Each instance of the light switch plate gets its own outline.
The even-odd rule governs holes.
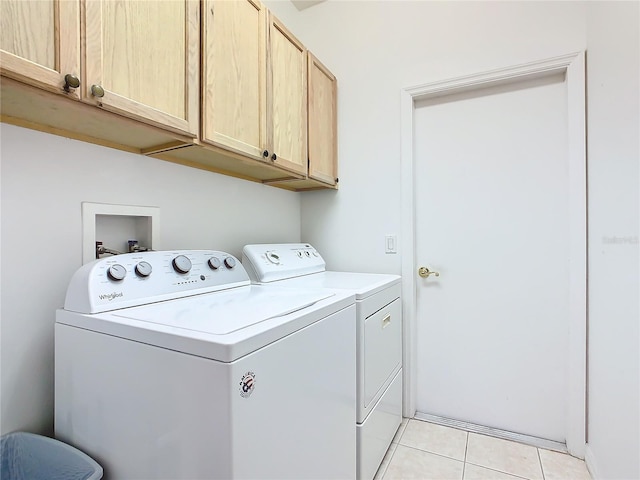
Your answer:
[[[397,235],[386,235],[385,238],[385,253],[388,254],[393,254],[397,253]]]

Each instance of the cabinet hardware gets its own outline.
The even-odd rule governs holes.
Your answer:
[[[264,150],[263,153],[263,157],[267,158],[269,155],[269,154],[268,150]]]
[[[66,74],[64,78],[65,83],[64,87],[63,87],[66,92],[70,92],[72,88],[73,89],[78,88],[80,85],[80,81],[77,76],[76,76],[72,74]]]
[[[100,98],[104,96],[105,92],[103,88],[99,85],[95,85],[95,84],[91,86],[91,94],[96,97],[98,97]]]
[[[271,157],[272,161],[276,161],[277,157],[278,156],[274,153]]]

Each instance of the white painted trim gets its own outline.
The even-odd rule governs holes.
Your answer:
[[[569,331],[569,364],[567,370],[567,419],[566,434],[567,448],[570,454],[580,458],[585,456],[586,394],[586,309],[587,302],[586,275],[587,256],[586,245],[586,165],[585,102],[585,68],[584,51],[549,59],[468,76],[405,88],[401,90],[401,137],[402,201],[402,284],[404,301],[403,312],[405,321],[403,362],[404,366],[404,391],[403,416],[412,418],[416,411],[416,296],[415,205],[414,163],[413,152],[414,107],[415,101],[560,73],[566,74],[568,126],[570,218],[570,294],[571,306]]]
[[[585,448],[585,463],[591,477],[594,480],[601,478],[598,470],[596,461],[595,456],[588,443]]]
[[[406,88],[402,91],[408,93],[414,100],[437,97],[486,87],[515,82],[520,80],[536,78],[566,72],[568,68],[578,56],[584,57],[584,53],[580,52],[549,59],[475,74]]]
[[[587,321],[587,225],[586,126],[585,57],[581,51],[567,67],[566,76],[568,120],[569,186],[569,231],[570,239],[569,262],[570,288],[570,305],[567,392],[567,449],[574,456],[584,459],[586,439],[586,393],[587,372],[586,367],[587,345],[586,329]]]
[[[413,418],[416,412],[416,385],[417,381],[415,365],[417,361],[415,344],[416,330],[415,310],[416,306],[415,255],[415,213],[413,143],[414,96],[408,91],[402,89],[401,104],[401,215],[401,231],[402,259],[401,263],[403,307],[403,387],[403,417]]]

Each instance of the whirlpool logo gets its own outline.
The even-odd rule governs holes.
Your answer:
[[[250,397],[254,390],[255,386],[255,381],[256,377],[254,372],[249,371],[243,375],[240,381],[240,396],[244,398]]]
[[[119,297],[123,297],[123,292],[114,292],[112,293],[99,295],[100,300],[106,300],[111,301]]]

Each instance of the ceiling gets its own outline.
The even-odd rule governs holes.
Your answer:
[[[301,11],[308,8],[320,3],[321,3],[327,0],[291,0],[291,1],[298,10]]]

